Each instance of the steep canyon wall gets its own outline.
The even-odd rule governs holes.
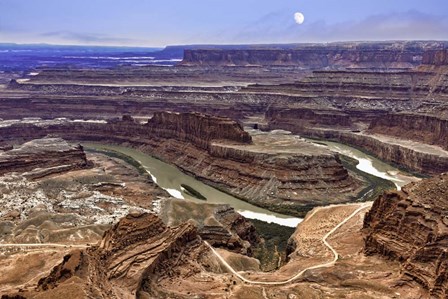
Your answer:
[[[406,42],[352,43],[346,43],[332,43],[324,45],[320,44],[308,44],[286,45],[283,47],[278,47],[266,45],[255,46],[246,48],[207,48],[207,47],[191,49],[187,48],[184,52],[184,58],[180,65],[225,65],[229,66],[254,65],[289,65],[312,69],[351,67],[366,68],[409,68],[419,65],[422,61],[424,51],[428,48],[444,48],[444,42]]]
[[[402,264],[402,270],[404,275],[424,286],[431,294],[431,298],[446,298],[448,294],[448,213],[447,209],[448,203],[448,177],[446,174],[408,185],[400,192],[388,192],[378,198],[365,218],[364,227],[366,233],[365,244],[365,250],[367,254],[376,254],[398,261]]]
[[[353,179],[342,165],[337,155],[328,151],[317,151],[312,154],[287,154],[256,150],[256,145],[251,146],[251,138],[236,122],[226,119],[196,114],[159,113],[146,124],[140,124],[129,117],[107,123],[84,123],[62,122],[58,124],[38,125],[18,124],[0,128],[0,135],[3,143],[10,143],[21,138],[28,140],[49,135],[62,137],[68,140],[92,141],[131,146],[175,165],[211,185],[231,194],[263,207],[295,215],[302,215],[314,206],[334,202],[345,202],[356,196],[360,183]]]

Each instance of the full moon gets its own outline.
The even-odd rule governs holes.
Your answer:
[[[304,20],[305,19],[303,14],[300,12],[296,12],[294,15],[294,19],[297,24],[303,24]]]

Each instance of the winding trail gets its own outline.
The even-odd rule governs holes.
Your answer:
[[[241,280],[249,284],[258,285],[282,285],[290,283],[302,276],[306,271],[321,268],[331,267],[335,264],[339,257],[338,252],[328,243],[327,239],[337,230],[364,209],[371,206],[372,202],[368,202],[363,204],[337,225],[322,238],[324,245],[329,248],[333,255],[333,260],[329,262],[305,268],[301,271],[287,280],[279,281],[255,281],[247,279],[230,266],[224,258],[205,240],[204,242],[225,267],[233,274]],[[0,244],[0,248],[11,248],[18,247],[16,248],[46,247],[79,248],[86,248],[90,245],[70,245],[54,243],[8,244]],[[307,220],[314,216],[318,210],[316,209],[310,215]],[[334,206],[328,206],[327,209]]]
[[[366,208],[371,206],[372,202],[368,202],[363,204],[337,225],[325,235],[322,239],[322,241],[326,247],[328,247],[334,256],[332,261],[326,263],[320,264],[314,266],[308,267],[304,269],[295,275],[288,279],[283,281],[256,281],[250,280],[246,278],[236,271],[225,260],[208,242],[204,241],[204,242],[221,262],[229,271],[241,280],[249,284],[258,285],[282,285],[290,283],[302,276],[306,271],[321,268],[331,267],[335,264],[339,257],[338,252],[328,243],[327,239],[337,230],[355,216],[362,210]],[[309,219],[315,215],[316,210],[307,218]],[[333,206],[329,206],[328,208]]]
[[[88,245],[70,245],[66,244],[50,243],[28,243],[30,244],[25,243],[19,244],[15,243],[5,244],[0,243],[0,248],[10,247],[14,248],[15,247],[21,248],[26,247],[54,247],[73,248],[86,248],[90,246]]]

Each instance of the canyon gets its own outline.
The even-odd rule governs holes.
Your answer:
[[[229,298],[445,298],[447,294],[447,218],[448,126],[448,43],[439,41],[421,42],[360,42],[317,44],[237,46],[190,46],[168,48],[157,54],[183,53],[183,60],[174,66],[120,66],[103,68],[44,66],[22,73],[2,74],[0,88],[0,200],[3,207],[0,216],[0,264],[4,270],[0,278],[0,294],[6,298]],[[208,185],[263,208],[304,218],[285,243],[271,243],[277,236],[283,238],[286,230],[280,226],[248,220],[229,205],[175,198],[157,184],[157,179],[136,159],[111,150],[84,150],[82,143],[125,146],[167,162]],[[329,140],[350,145],[399,167],[402,177],[408,172],[426,176],[396,191],[390,190],[371,196],[370,182],[353,170],[357,162],[335,152],[323,143]]]
[[[286,106],[273,105],[266,112],[267,127],[271,129],[278,128],[286,129],[308,137],[333,139],[360,147],[387,161],[400,165],[413,171],[434,174],[447,171],[447,141],[446,134],[447,122],[446,103],[447,95],[445,87],[448,73],[443,61],[435,57],[446,55],[446,49],[435,52],[425,53],[422,65],[411,71],[401,72],[357,72],[351,71],[315,72],[300,83],[275,86],[276,93],[292,94],[303,101]],[[249,90],[261,88],[266,92],[272,87],[263,87],[253,86]],[[319,109],[325,104],[325,109]]]
[[[365,59],[374,65],[367,67],[353,67],[343,64],[332,69],[306,66],[300,72],[297,65],[274,67],[267,62],[258,67],[246,66],[211,66],[182,64],[171,68],[156,66],[145,68],[120,68],[112,70],[42,69],[38,74],[23,81],[12,80],[1,92],[0,115],[3,119],[20,119],[26,117],[52,118],[65,117],[73,119],[108,119],[128,114],[137,119],[147,119],[157,111],[194,112],[223,116],[242,121],[253,116],[260,117],[259,127],[267,129],[285,129],[308,137],[329,138],[361,147],[367,146],[366,150],[379,157],[414,172],[433,174],[443,172],[448,168],[446,156],[447,98],[447,73],[445,44],[441,42],[398,43],[348,45],[306,46],[310,49],[318,48],[327,53],[333,51],[344,53],[344,48],[354,55],[353,61],[364,61],[363,50],[380,58],[371,58],[366,54]],[[380,62],[384,54],[384,61],[401,61],[398,56],[410,57],[418,54],[419,58],[411,65],[407,64],[398,69],[391,66],[382,66]],[[220,50],[215,47],[208,50],[223,53],[231,50],[226,48]],[[214,54],[203,59],[214,61]],[[257,49],[234,50],[250,52]],[[199,47],[190,52],[201,52]],[[390,51],[400,53],[389,56]],[[406,145],[409,140],[417,144]],[[296,52],[301,53],[302,49],[298,46]],[[415,157],[418,162],[410,162]]]
[[[189,298],[196,296],[211,298],[262,298],[269,296],[312,298],[319,295],[331,298],[350,295],[354,297],[365,296],[369,298],[413,298],[427,295],[413,281],[400,285],[400,266],[397,262],[380,260],[373,256],[364,256],[362,249],[363,238],[360,230],[366,210],[371,204],[329,206],[314,210],[298,228],[292,237],[295,247],[290,252],[288,263],[278,271],[267,273],[259,272],[255,259],[229,253],[221,249],[211,250],[208,244],[202,241],[194,225],[188,222],[169,228],[154,214],[132,212],[107,230],[99,242],[84,249],[70,249],[57,264],[30,287],[4,295],[4,298],[59,298],[64,295],[73,298],[95,297],[100,298],[162,298],[166,297]],[[330,267],[320,266],[331,261],[333,254],[320,240],[338,225],[338,232],[327,239],[343,257]],[[250,277],[249,282],[242,282],[239,277],[229,272],[226,267],[239,270],[240,276]],[[220,258],[227,260],[225,265]],[[346,271],[348,267],[353,271]]]
[[[5,146],[16,140],[26,140],[50,136],[57,136],[68,140],[100,142],[130,146],[175,165],[184,171],[218,189],[254,204],[271,210],[297,216],[302,216],[313,207],[323,204],[347,202],[354,200],[365,186],[363,182],[349,174],[340,161],[338,155],[326,149],[320,148],[309,142],[285,134],[262,134],[251,136],[236,122],[228,118],[218,117],[195,113],[179,113],[159,112],[142,125],[129,116],[107,122],[86,122],[52,121],[30,124],[16,124],[0,127],[0,139]]]

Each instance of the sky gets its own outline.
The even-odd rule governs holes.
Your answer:
[[[160,46],[186,44],[240,44],[263,43],[290,43],[379,40],[448,40],[448,0],[196,0],[0,0],[0,42],[96,45],[141,46]],[[302,24],[297,23],[294,16],[298,11],[305,16]]]

